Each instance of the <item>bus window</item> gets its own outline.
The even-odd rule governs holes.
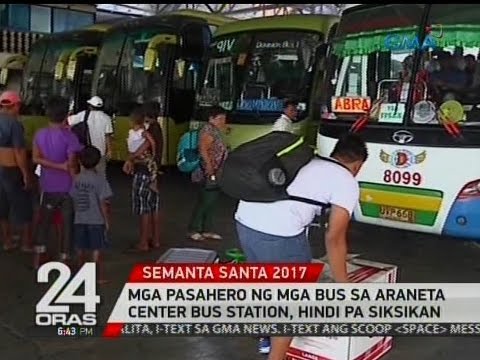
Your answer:
[[[480,126],[480,64],[479,60],[480,48],[479,32],[475,30],[465,30],[477,23],[475,15],[480,6],[472,4],[454,4],[445,6],[432,5],[428,24],[435,24],[429,36],[436,45],[433,51],[423,50],[423,63],[417,75],[417,82],[424,80],[428,85],[428,97],[421,104],[415,104],[412,120],[414,124],[442,124],[446,122],[455,122],[465,126]]]
[[[54,78],[55,68],[60,56],[63,51],[73,50],[78,44],[71,42],[64,42],[60,44],[55,44],[54,42],[50,42],[44,56],[40,71],[34,78],[32,82],[28,86],[31,90],[32,97],[31,102],[35,104],[32,106],[38,110],[42,107],[47,98],[55,94],[55,82]],[[30,101],[27,101],[27,106],[29,106]],[[59,95],[65,95],[63,92]]]
[[[170,114],[176,123],[182,123],[190,121],[192,116],[195,102],[195,98],[196,82],[198,77],[198,73],[201,68],[200,63],[193,62],[183,59],[175,59],[174,64],[171,89],[171,94],[169,97],[169,102]]]
[[[193,90],[197,90],[198,84],[199,76],[201,72],[202,66],[201,62],[193,62],[187,61],[183,59],[177,59],[175,62],[175,70],[173,80],[173,86],[180,89]]]
[[[74,100],[74,106],[75,104],[74,112],[78,112],[87,109],[87,101],[90,97],[91,86],[92,82],[93,74],[93,70],[95,66],[96,60],[96,56],[87,56],[83,55],[78,58],[79,65],[77,67],[74,84],[72,84],[75,89],[75,92],[72,97]]]
[[[201,102],[212,103],[216,103],[228,110],[232,110],[233,104],[232,98],[233,94],[233,70],[232,57],[211,59],[209,63],[207,73],[201,98]]]
[[[402,124],[412,75],[413,55],[413,50],[373,52],[365,55],[350,55],[337,58],[337,68],[330,77],[330,86],[326,86],[326,90],[332,92],[321,97],[326,99],[324,115],[331,117],[340,116],[345,120],[355,121],[361,114],[370,112],[371,120],[381,123]]]
[[[237,106],[237,110],[252,110],[252,103],[255,111],[281,112],[284,98],[297,98],[305,110],[310,89],[316,48],[319,44],[320,35],[294,32],[272,32],[274,33],[256,34],[253,46],[253,50],[248,62],[240,99]]]
[[[363,71],[367,61],[367,56],[352,56],[344,58],[339,73],[340,78],[337,82],[337,86],[335,90],[335,96],[367,96],[366,90],[367,88],[365,79],[367,75]]]
[[[41,68],[44,56],[47,49],[48,43],[44,41],[38,41],[33,47],[29,55],[29,58],[24,72],[22,88],[22,95],[24,100],[25,114],[37,114],[41,112],[41,103],[36,105],[35,103],[38,98],[36,92],[36,82],[39,80]]]
[[[116,107],[118,115],[124,116],[128,115],[135,104],[141,104],[152,100],[160,103],[161,113],[166,108],[164,104],[166,90],[170,76],[169,70],[172,69],[172,60],[176,51],[176,45],[160,44],[157,49],[158,53],[158,60],[153,71],[144,71],[144,55],[150,40],[159,32],[144,32],[134,33],[129,35],[125,44],[118,72],[119,85],[117,92]]]
[[[99,96],[103,99],[107,112],[113,111],[114,107],[114,98],[116,95],[117,83],[117,68],[121,54],[125,36],[122,34],[117,34],[110,37],[106,38],[102,46],[97,62],[96,69],[94,74],[93,89],[93,93]]]
[[[415,50],[425,47],[429,49],[435,48],[430,42],[420,47],[418,36],[424,4],[398,5],[393,4],[382,6],[361,6],[356,11],[344,12],[334,36],[329,56],[323,89],[323,93],[315,94],[320,101],[314,99],[315,107],[313,113],[320,113],[320,118],[328,121],[345,122],[343,126],[352,126],[354,121],[361,120],[361,124],[366,124],[364,115],[368,114],[370,122],[395,126],[403,126],[410,90],[414,90],[414,100],[420,102],[427,94],[427,86],[418,86],[413,70]]]
[[[240,78],[245,68],[248,51],[251,40],[251,34],[242,34],[240,35],[226,35],[217,39],[211,44],[209,60],[203,84],[198,97],[198,102],[201,107],[218,104],[228,110],[233,110],[235,103],[234,99],[238,97],[240,92]]]
[[[63,46],[56,46],[55,44],[51,44],[48,49],[45,56],[40,77],[38,84],[39,88],[39,96],[41,99],[45,99],[49,97],[53,92],[53,88],[55,67],[60,56],[63,51],[69,48],[73,48],[72,44],[67,45]]]

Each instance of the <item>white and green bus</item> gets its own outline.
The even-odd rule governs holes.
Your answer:
[[[329,68],[314,116],[321,119],[317,143],[321,155],[328,155],[339,136],[349,131],[358,132],[367,142],[370,157],[359,175],[362,196],[354,217],[358,221],[397,228],[480,240],[480,26],[478,20],[480,5],[468,4],[391,4],[386,5],[364,5],[345,10],[338,27],[329,56]]]
[[[211,105],[218,104],[229,111],[229,131],[225,138],[231,150],[246,142],[270,132],[273,124],[282,112],[284,100],[290,98],[299,100],[299,117],[293,129],[300,134],[309,136],[310,143],[314,144],[318,125],[309,116],[311,94],[317,92],[313,83],[314,74],[322,74],[328,37],[338,20],[337,16],[323,15],[286,15],[237,21],[220,26],[214,36],[204,80],[197,97],[197,108],[192,127],[197,127],[198,123],[206,121],[206,111]]]

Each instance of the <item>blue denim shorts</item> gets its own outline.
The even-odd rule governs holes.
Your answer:
[[[105,249],[107,246],[105,225],[76,224],[74,226],[74,240],[75,248],[79,250],[98,250]]]
[[[245,226],[237,221],[236,226],[237,232],[241,247],[249,263],[310,263],[312,259],[311,248],[305,232],[293,237],[284,237],[272,235],[257,231]]]

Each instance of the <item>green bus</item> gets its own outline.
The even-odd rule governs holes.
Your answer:
[[[22,90],[23,105],[22,118],[25,128],[27,139],[31,140],[35,131],[46,124],[47,120],[44,107],[46,99],[51,96],[60,96],[70,99],[71,111],[76,112],[84,108],[90,95],[93,73],[96,63],[98,50],[102,43],[104,34],[110,25],[95,25],[83,30],[52,34],[44,37],[33,44],[23,73]]]
[[[187,130],[194,108],[197,84],[206,59],[206,54],[210,45],[213,31],[219,26],[229,21],[226,17],[195,11],[181,11],[169,14],[134,19],[114,26],[108,31],[96,65],[92,88],[92,95],[98,95],[104,100],[105,111],[112,115],[115,127],[113,160],[124,160],[128,154],[126,140],[130,126],[129,115],[135,105],[153,101],[159,103],[160,113],[159,122],[164,132],[164,147],[162,163],[166,165],[176,164],[176,149],[179,139]]]
[[[396,228],[472,239],[477,242],[480,238],[480,166],[476,165],[480,156],[480,27],[478,20],[480,4],[388,4],[384,5],[364,5],[345,10],[333,42],[333,51],[328,60],[330,67],[325,78],[325,87],[314,115],[321,120],[318,137],[318,147],[322,155],[328,155],[341,135],[349,131],[355,131],[362,135],[368,145],[369,157],[358,176],[361,190],[360,203],[355,212],[355,220],[372,224]]]
[[[308,115],[311,105],[309,101],[312,93],[317,91],[312,81],[315,74],[323,73],[328,37],[338,20],[337,16],[319,15],[288,15],[238,21],[221,26],[215,34],[203,83],[199,93],[196,113],[191,126],[195,128],[202,122],[206,121],[205,111],[209,106],[217,104],[229,111],[229,131],[225,138],[232,149],[245,142],[269,132],[282,111],[285,98],[293,98],[299,101],[300,116],[294,130],[302,134],[308,134],[310,143],[315,143],[316,125]]]

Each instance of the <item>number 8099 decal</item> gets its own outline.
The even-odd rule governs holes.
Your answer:
[[[417,172],[401,171],[397,170],[391,171],[393,170],[385,170],[383,174],[383,181],[386,183],[390,183],[408,185],[412,185],[417,186],[421,185],[423,179],[421,174]]]

